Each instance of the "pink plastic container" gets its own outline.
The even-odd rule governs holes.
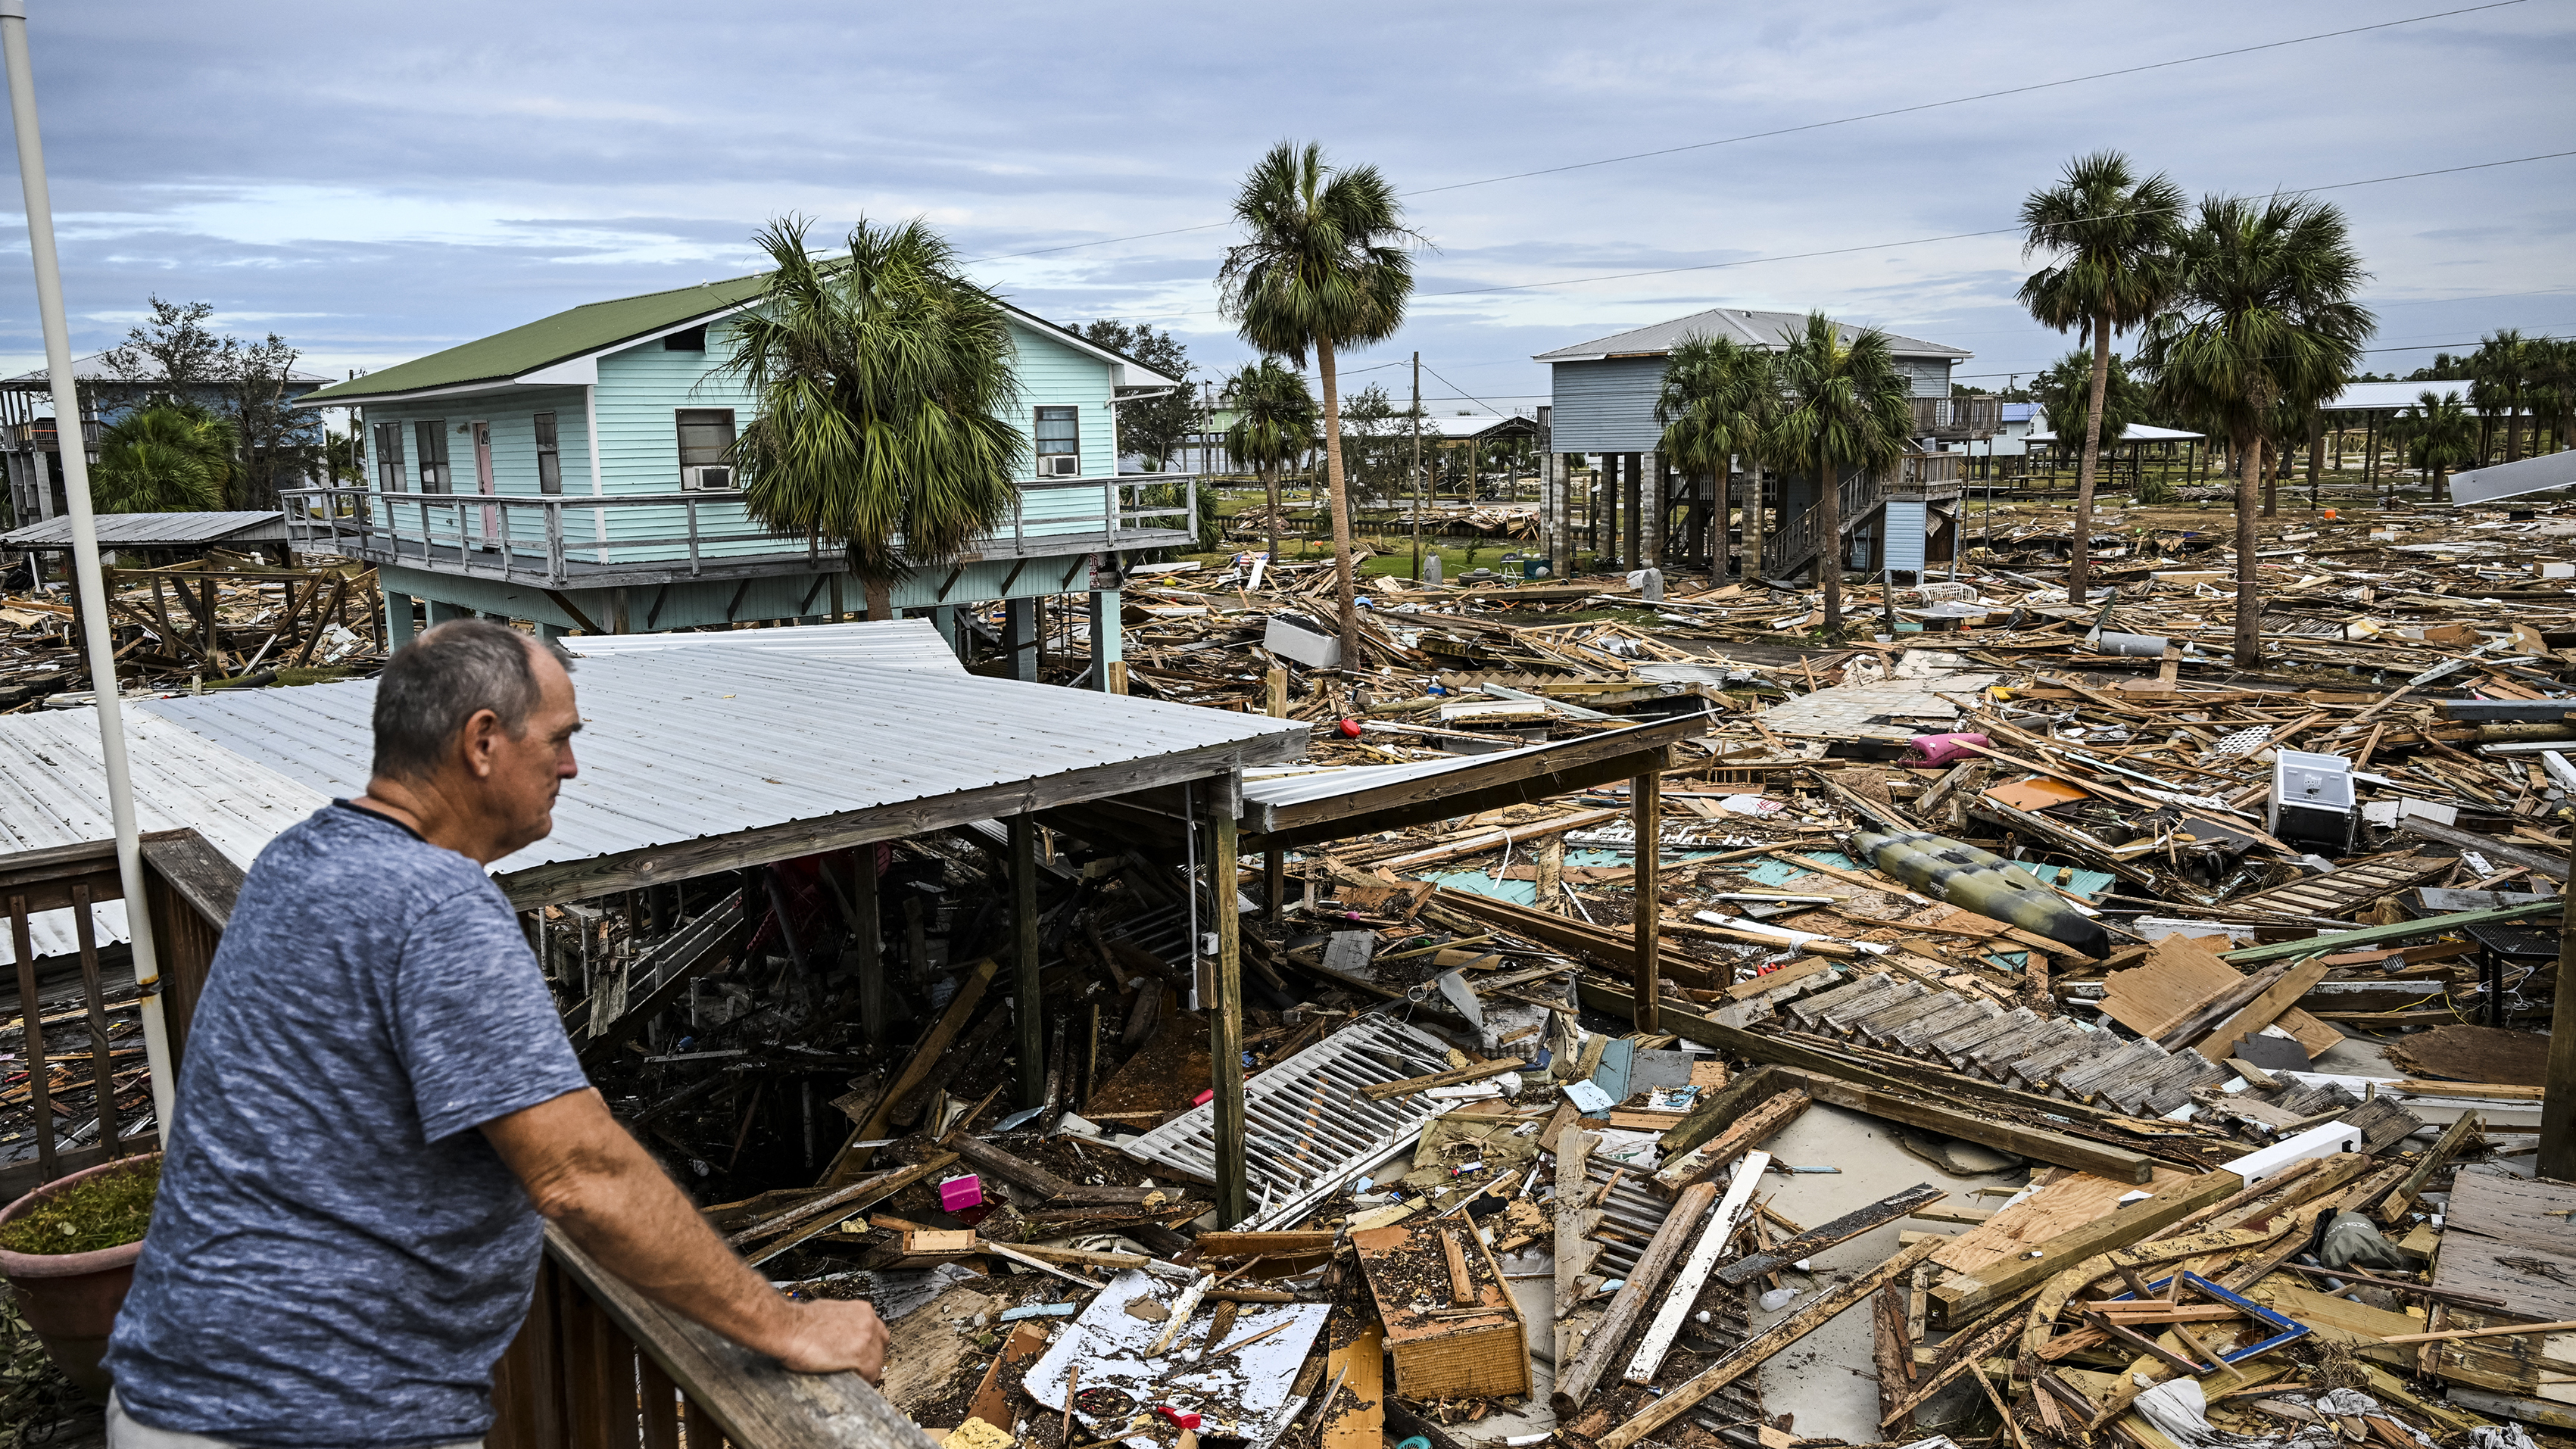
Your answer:
[[[1951,733],[1917,736],[1912,739],[1906,763],[1948,764],[1974,757],[1966,745],[1990,747],[1991,741],[1987,735],[1980,733]]]
[[[983,1205],[984,1196],[979,1177],[970,1174],[941,1182],[937,1187],[942,1210],[951,1213]]]

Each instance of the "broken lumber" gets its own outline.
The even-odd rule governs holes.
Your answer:
[[[2126,1182],[2147,1183],[2152,1177],[2155,1160],[2143,1154],[2105,1144],[1922,1101],[1878,1088],[1856,1085],[1814,1071],[1790,1070],[1787,1075],[1800,1081],[1818,1100],[2072,1169]]]
[[[1475,1063],[1463,1068],[1425,1076],[1388,1082],[1364,1084],[1358,1088],[1359,1094],[1373,1101],[1381,1101],[1439,1087],[1467,1084],[1527,1068],[1529,1064],[1515,1057]]]
[[[1715,1273],[1717,1282],[1735,1287],[1762,1275],[1776,1271],[1900,1217],[1911,1215],[1918,1209],[1945,1196],[1944,1189],[1930,1184],[1919,1184],[1798,1235],[1764,1251],[1736,1260]]]
[[[2243,1178],[2224,1169],[2202,1174],[2163,1192],[2042,1242],[2020,1256],[1990,1264],[1975,1275],[1955,1277],[1930,1291],[1946,1323],[1960,1323],[1992,1303],[2040,1283],[2086,1260],[2142,1241],[2149,1235],[2216,1206],[2245,1187]]]
[[[1935,1236],[1918,1242],[1814,1301],[1806,1308],[1752,1338],[1705,1371],[1661,1396],[1597,1441],[1600,1449],[1627,1449],[1640,1440],[1857,1303],[1862,1302],[1886,1284],[1907,1273],[1945,1239]]]
[[[1100,1186],[1071,1183],[1044,1168],[1014,1156],[961,1130],[952,1132],[941,1144],[981,1170],[1045,1195],[1051,1201],[1069,1203],[1117,1204],[1147,1202],[1156,1196],[1175,1200],[1179,1194],[1159,1188]]]
[[[1756,1146],[1800,1115],[1814,1100],[1808,1093],[1792,1088],[1775,1096],[1741,1118],[1720,1135],[1665,1164],[1652,1179],[1668,1192],[1678,1191],[1715,1174],[1738,1154]]]
[[[2482,1115],[2475,1111],[2467,1111],[2446,1129],[2429,1150],[2422,1154],[2392,1190],[2375,1215],[2383,1226],[2395,1225],[2410,1211],[2415,1200],[2435,1173],[2483,1130]]]
[[[1785,1085],[1772,1067],[1765,1066],[1740,1074],[1710,1095],[1685,1118],[1665,1131],[1657,1143],[1661,1160],[1666,1161],[1707,1141],[1740,1117],[1747,1105],[1767,1099]]]
[[[1573,1363],[1561,1367],[1550,1401],[1560,1418],[1578,1411],[1643,1313],[1648,1302],[1655,1299],[1684,1248],[1719,1195],[1714,1184],[1696,1184],[1684,1190],[1620,1288],[1601,1322],[1594,1328]]]
[[[870,1164],[875,1148],[858,1145],[884,1138],[896,1102],[929,1073],[975,1011],[998,968],[997,961],[989,957],[978,961],[960,975],[955,995],[940,1018],[914,1050],[901,1073],[886,1089],[866,1121],[856,1125],[824,1175],[823,1186],[842,1187]]]
[[[1717,1259],[1731,1239],[1756,1186],[1771,1160],[1769,1155],[1755,1150],[1744,1155],[1724,1196],[1671,1285],[1623,1375],[1630,1384],[1649,1384],[1659,1370],[1690,1310],[1696,1302]]]

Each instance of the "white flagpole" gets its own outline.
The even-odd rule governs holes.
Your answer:
[[[4,59],[55,416],[56,436],[65,481],[80,617],[100,731],[110,808],[153,1089],[156,1127],[165,1145],[170,1139],[176,1090],[149,918],[114,653],[87,471],[86,438],[78,403],[34,96],[24,0],[0,0],[0,57]]]

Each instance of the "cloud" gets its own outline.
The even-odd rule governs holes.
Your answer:
[[[753,0],[712,10],[671,0],[455,1],[432,27],[397,9],[132,3],[44,9],[31,26],[69,292],[83,349],[113,342],[151,294],[212,300],[226,327],[286,332],[318,371],[383,365],[593,300],[749,271],[764,220],[803,212],[828,239],[858,218],[929,217],[989,284],[1047,318],[1149,317],[1215,368],[1249,356],[1215,306],[1230,191],[1252,158],[1281,137],[1321,138],[1338,160],[1379,164],[1429,237],[1413,320],[1360,366],[1413,353],[1478,393],[1536,395],[1548,385],[1531,352],[1716,305],[1829,310],[1977,351],[1971,371],[2033,371],[2070,344],[2029,322],[2010,299],[2027,270],[2014,235],[1925,240],[2012,227],[2018,202],[2079,151],[2118,146],[2198,193],[2349,182],[2550,150],[2576,23],[2550,7],[2517,7],[1947,106],[1941,101],[2342,28],[2409,13],[2299,0],[2254,11],[2200,0],[2160,8],[2149,31],[2124,12],[1869,0],[1831,12],[1741,11],[1651,0],[1606,13],[1534,3],[1330,6],[1286,24],[1238,9],[1010,4],[904,10]],[[2333,190],[2409,339],[2576,330],[2576,299],[2556,293],[2574,217],[2563,200],[2573,161]],[[31,364],[37,350],[22,228],[0,219],[0,367]]]

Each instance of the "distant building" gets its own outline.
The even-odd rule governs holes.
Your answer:
[[[1709,335],[1781,352],[1806,324],[1806,313],[1717,308],[1537,354],[1553,373],[1548,428],[1549,483],[1542,491],[1542,538],[1554,569],[1574,567],[1576,513],[1584,519],[1580,547],[1613,566],[1715,566],[1733,550],[1728,500],[1743,501],[1708,477],[1685,475],[1660,456],[1662,430],[1654,410],[1670,352],[1687,338]],[[1953,521],[1946,509],[1957,497],[1958,460],[1935,451],[1946,443],[1989,438],[1997,426],[2000,403],[1991,396],[1952,397],[1952,369],[1972,353],[1936,342],[1888,333],[1897,364],[1909,380],[1916,452],[1888,479],[1846,479],[1842,529],[1847,570],[1920,572],[1927,556],[1940,559]],[[1817,502],[1814,481],[1766,468],[1764,573],[1786,578],[1811,565],[1822,543],[1807,516]],[[1575,510],[1564,460],[1580,454],[1598,459],[1590,507]],[[1729,476],[1742,478],[1741,458]],[[1844,323],[1845,338],[1861,330]]]
[[[765,275],[588,304],[319,391],[301,405],[357,409],[369,480],[363,487],[308,490],[289,499],[288,523],[301,549],[347,554],[377,564],[396,641],[411,638],[415,599],[433,621],[475,614],[534,621],[542,632],[637,633],[746,620],[838,618],[864,608],[841,551],[814,541],[774,536],[746,514],[730,449],[758,403],[729,364],[738,316],[757,303]],[[1156,516],[1139,490],[1185,479],[1116,473],[1116,402],[1181,386],[1140,363],[1018,309],[1009,309],[1019,395],[1010,416],[1020,432],[1019,496],[1007,520],[965,555],[894,585],[894,612],[928,613],[955,642],[969,606],[1003,599],[1019,674],[1035,677],[1035,599],[1064,593],[1093,593],[1097,661],[1116,660],[1118,573],[1124,551],[1185,545],[1196,537],[1181,503]]]
[[[25,527],[68,513],[49,371],[40,369],[0,381],[0,462],[5,462],[9,501],[16,526]],[[104,352],[75,359],[72,370],[83,411],[82,430],[90,459],[94,462],[99,434],[150,397],[173,390],[156,376],[130,380],[106,365]],[[293,400],[329,384],[330,377],[290,371],[284,394]],[[218,385],[201,383],[175,389],[217,411],[225,410],[226,396]]]

